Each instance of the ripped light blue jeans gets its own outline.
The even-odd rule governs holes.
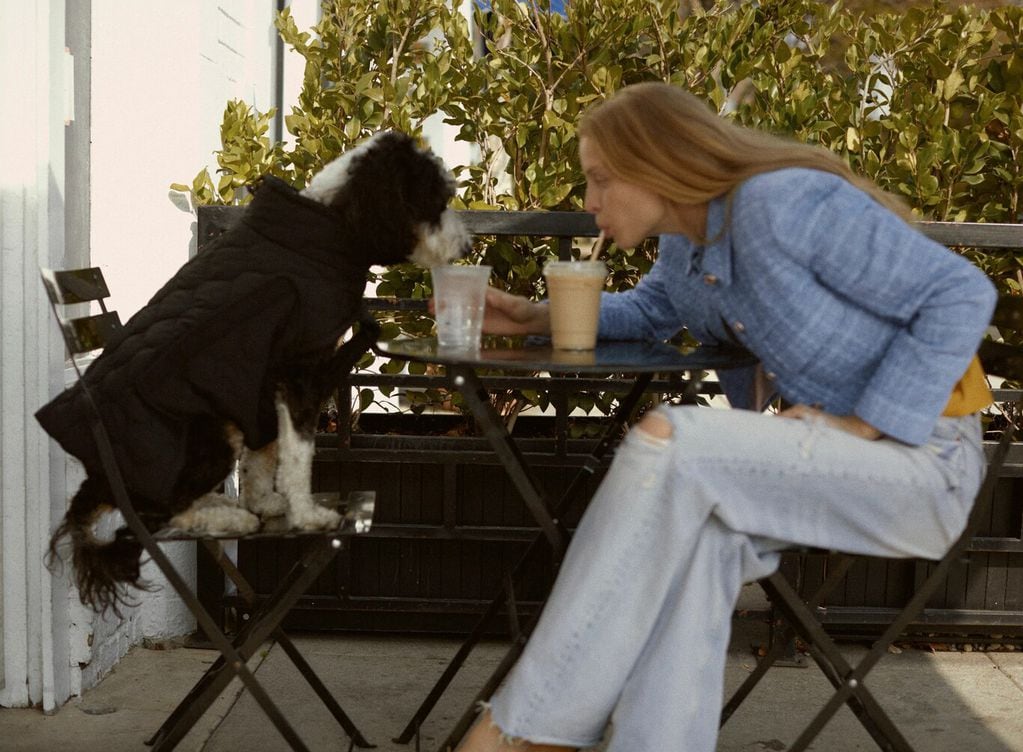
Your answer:
[[[709,752],[715,748],[731,617],[742,585],[776,570],[780,549],[790,543],[892,557],[941,557],[963,529],[984,469],[979,417],[940,418],[929,443],[915,448],[891,440],[867,441],[828,426],[818,419],[796,420],[745,411],[676,406],[657,411],[671,422],[672,437],[660,440],[638,428],[629,433],[579,525],[544,612],[520,660],[490,703],[493,722],[506,734],[533,742],[584,748],[599,743],[609,719],[614,721],[609,750],[616,752]]]

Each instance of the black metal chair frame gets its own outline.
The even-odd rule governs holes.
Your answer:
[[[92,412],[91,430],[117,506],[130,530],[195,617],[199,626],[220,655],[147,743],[157,750],[173,750],[235,676],[242,682],[292,749],[306,752],[308,748],[246,664],[269,636],[274,638],[350,739],[350,747],[373,748],[353,723],[280,626],[284,618],[300,597],[336,556],[351,535],[368,531],[371,523],[373,492],[357,492],[350,496],[342,524],[337,530],[326,532],[267,531],[245,536],[214,537],[169,530],[151,533],[133,508],[108,434],[92,396],[84,382],[76,357],[100,349],[121,326],[117,313],[107,310],[104,301],[110,294],[99,268],[59,271],[41,269],[44,284],[69,353]],[[197,540],[235,585],[243,598],[257,610],[231,641],[208,612],[162,550],[161,541]],[[225,552],[221,541],[243,538],[282,537],[298,539],[301,552],[296,563],[269,597],[257,604],[255,592]],[[62,317],[60,305],[98,303],[102,313],[77,317]]]
[[[841,583],[849,569],[859,556],[839,552],[794,551],[801,556],[824,553],[829,556],[826,578],[808,598],[800,595],[782,570],[758,581],[781,620],[782,628],[773,636],[766,653],[753,671],[725,704],[720,718],[723,727],[770,668],[791,655],[795,638],[800,639],[835,691],[789,748],[789,752],[801,752],[807,748],[843,704],[848,706],[882,750],[897,752],[912,752],[914,748],[905,738],[865,684],[865,677],[887,652],[889,647],[920,614],[931,596],[946,580],[952,568],[969,557],[971,542],[989,511],[995,488],[1007,454],[1018,428],[1007,414],[1007,423],[991,457],[964,531],[944,556],[935,563],[928,576],[917,585],[912,596],[855,666],[850,665],[815,614],[830,592]],[[1023,348],[985,341],[980,350],[980,357],[987,373],[1014,379],[1023,379]],[[992,323],[1007,330],[1023,331],[1023,298],[1006,296],[1000,301]]]

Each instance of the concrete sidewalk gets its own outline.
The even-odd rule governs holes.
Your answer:
[[[908,648],[883,660],[868,678],[868,684],[918,752],[1023,752],[1023,652],[926,652]],[[144,743],[218,654],[211,651],[186,648],[153,650],[137,647],[95,688],[49,717],[36,710],[0,710],[0,751],[9,752],[69,749],[79,752],[113,752],[148,749]],[[415,752],[415,742],[401,746],[392,742],[456,650],[459,641],[439,638],[297,635],[294,642],[378,752]],[[718,749],[723,752],[784,751],[826,696],[828,685],[814,665],[805,669],[775,668],[724,729]],[[289,747],[236,679],[178,748],[187,752],[275,752]],[[349,742],[278,645],[268,645],[250,661],[257,674],[312,751],[347,750]],[[421,750],[434,750],[504,652],[505,644],[495,642],[479,646],[422,728]],[[843,708],[810,749],[843,752],[878,749],[848,710]],[[763,640],[763,629],[748,622],[738,622],[726,674],[726,689],[735,688],[753,667],[751,645]],[[845,648],[851,660],[864,649],[853,646]],[[675,750],[646,752],[684,752],[684,742]]]

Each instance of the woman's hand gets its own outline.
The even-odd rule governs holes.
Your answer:
[[[779,413],[780,417],[795,419],[821,419],[829,425],[867,440],[877,440],[884,434],[873,426],[855,415],[836,416],[805,404],[797,404]]]
[[[547,306],[539,303],[535,303],[524,297],[511,294],[489,286],[486,293],[486,303],[483,326],[483,332],[496,335],[518,335],[525,334],[550,335],[550,320]],[[429,312],[435,315],[435,304],[432,298],[427,303]]]
[[[483,331],[490,334],[501,335],[533,334],[550,335],[550,323],[547,305],[532,302],[524,297],[511,294],[492,287],[487,290]]]

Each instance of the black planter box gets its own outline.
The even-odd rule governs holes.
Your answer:
[[[363,416],[363,431],[341,439],[335,434],[319,434],[314,469],[314,491],[375,490],[378,498],[372,533],[356,539],[299,603],[285,623],[293,628],[317,630],[354,630],[465,634],[506,583],[505,576],[539,532],[485,438],[455,434],[465,429],[463,420],[454,416]],[[1023,444],[1013,445],[986,527],[975,540],[972,563],[955,571],[910,631],[927,635],[1023,635]],[[854,637],[876,635],[913,593],[914,583],[926,576],[929,563],[916,560],[865,559],[856,564],[843,584],[832,593],[819,615],[829,631]],[[543,488],[557,500],[595,445],[595,440],[553,439],[551,419],[521,419],[515,430],[518,442]],[[252,541],[239,546],[239,567],[261,595],[270,592],[297,555],[288,541]],[[543,600],[553,580],[553,567],[543,545],[515,584],[515,611],[520,618],[529,616]],[[787,572],[805,594],[811,592],[827,573],[825,558],[786,561]],[[207,579],[202,589],[207,606],[222,607],[226,625],[244,608]],[[591,477],[564,520],[572,528],[603,475],[607,463]],[[492,637],[509,634],[511,612],[507,607],[488,629]]]

